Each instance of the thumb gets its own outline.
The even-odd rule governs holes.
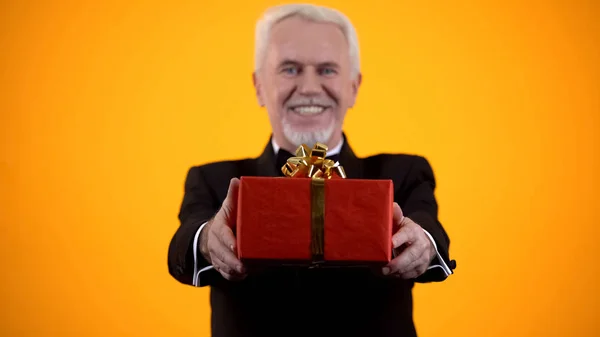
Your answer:
[[[221,217],[230,228],[233,228],[236,220],[237,212],[237,206],[239,186],[240,182],[238,178],[231,178],[228,190],[227,195],[223,203],[219,212]]]
[[[393,207],[393,225],[397,228],[401,227],[404,217],[402,210],[398,204],[399,203],[394,202]]]

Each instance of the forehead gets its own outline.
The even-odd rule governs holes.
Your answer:
[[[270,61],[278,62],[284,59],[292,60],[304,63],[335,62],[342,64],[349,62],[349,47],[346,39],[342,31],[337,25],[330,23],[322,23],[310,21],[299,17],[289,17],[275,24],[272,28],[267,49],[267,57]]]

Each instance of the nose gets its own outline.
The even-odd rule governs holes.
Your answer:
[[[322,89],[320,78],[316,72],[306,70],[299,78],[298,90],[300,94],[304,95],[309,96],[317,95],[321,93]]]

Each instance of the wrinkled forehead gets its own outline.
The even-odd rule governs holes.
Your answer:
[[[267,48],[267,63],[275,66],[279,63],[285,60],[295,61],[304,64],[315,64],[327,62],[333,62],[337,63],[341,66],[347,66],[349,63],[349,46],[347,40],[342,31],[338,26],[332,23],[323,23],[311,21],[298,17],[289,17],[275,24],[272,28],[269,38]]]

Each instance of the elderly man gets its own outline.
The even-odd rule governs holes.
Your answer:
[[[377,155],[362,159],[355,156],[342,129],[345,114],[354,104],[361,81],[358,44],[354,28],[347,18],[336,10],[310,5],[285,5],[269,9],[257,24],[254,85],[259,104],[268,110],[273,135],[259,158],[214,163],[190,168],[185,183],[185,192],[179,216],[181,224],[170,243],[168,261],[170,274],[182,283],[200,287],[211,286],[212,336],[416,336],[412,315],[412,288],[415,282],[443,281],[453,273],[454,261],[449,260],[449,239],[437,216],[437,204],[434,196],[435,180],[430,164],[423,157],[407,155]],[[374,179],[392,179],[394,186],[394,213],[395,231],[391,243],[398,253],[390,263],[377,272],[356,268],[322,269],[282,269],[250,271],[236,258],[236,240],[231,228],[235,228],[236,198],[240,176],[277,176],[285,162],[301,143],[311,146],[317,141],[329,146],[328,156],[343,165],[349,178]]]

